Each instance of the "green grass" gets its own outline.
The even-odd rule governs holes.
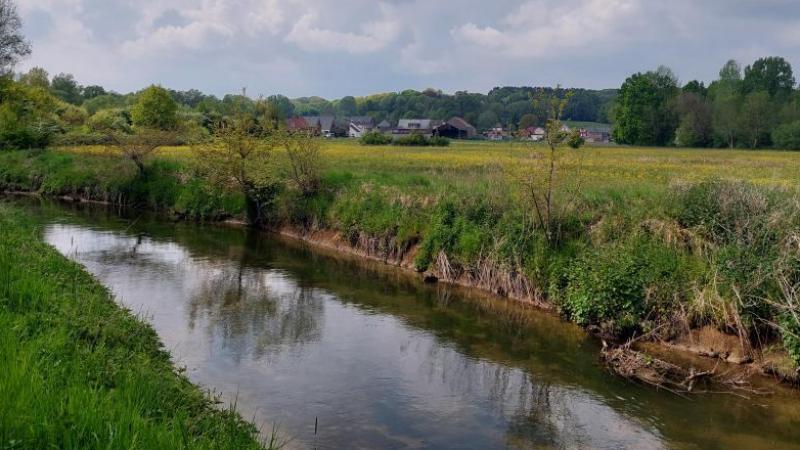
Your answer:
[[[116,449],[120,448],[155,449],[178,448],[207,449],[261,449],[254,426],[242,420],[234,411],[218,409],[202,391],[176,372],[152,328],[115,304],[109,293],[84,270],[41,241],[39,232],[18,209],[0,203],[0,375],[0,449]]]

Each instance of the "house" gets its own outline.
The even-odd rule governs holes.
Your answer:
[[[375,129],[374,121],[371,117],[367,116],[361,117],[351,117],[349,122],[349,127],[348,136],[352,138],[360,138],[365,134]]]
[[[537,142],[544,140],[546,132],[544,128],[540,127],[529,127],[524,129],[519,132],[520,137],[524,139],[528,139],[532,141]]]
[[[335,116],[304,116],[303,118],[308,125],[309,129],[313,130],[315,134],[328,138],[335,137],[344,137],[348,136],[349,125],[349,121],[334,117]]]
[[[388,120],[383,120],[377,127],[378,130],[383,133],[389,133],[392,131],[392,127]]]
[[[580,132],[582,138],[588,143],[610,143],[611,139],[610,131],[606,130],[592,129],[581,129]]]
[[[429,119],[400,119],[397,126],[393,131],[393,134],[401,135],[416,134],[421,134],[429,137],[433,135],[435,128],[439,126],[441,122],[436,121]]]
[[[502,127],[498,125],[484,133],[487,139],[494,141],[500,141],[504,139],[507,135],[505,131]]]
[[[434,134],[438,136],[454,139],[469,139],[474,138],[477,134],[477,130],[465,120],[459,117],[454,117],[434,129]]]
[[[311,132],[314,130],[303,117],[295,116],[297,117],[292,117],[286,120],[286,127],[288,131],[293,132]]]

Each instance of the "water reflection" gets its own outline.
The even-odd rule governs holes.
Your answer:
[[[139,220],[132,224],[115,216],[83,211],[67,216],[61,211],[45,215],[47,241],[88,268],[121,302],[149,318],[178,363],[186,366],[191,379],[236,400],[241,410],[261,423],[277,424],[296,447],[349,448],[722,448],[746,441],[749,448],[793,448],[800,438],[794,424],[800,417],[796,404],[777,402],[760,411],[739,399],[711,399],[696,403],[626,384],[606,374],[596,363],[596,346],[579,331],[550,316],[509,308],[499,313],[487,300],[464,301],[460,292],[441,286],[427,287],[391,271],[371,269],[349,260],[333,259],[255,233]],[[319,433],[314,435],[315,418],[319,419]]]

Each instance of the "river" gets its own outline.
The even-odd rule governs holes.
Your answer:
[[[428,285],[397,269],[321,252],[300,243],[259,232],[219,226],[176,223],[147,216],[120,214],[111,208],[16,199],[42,223],[44,240],[83,266],[112,291],[119,302],[152,324],[175,361],[192,381],[217,394],[269,434],[274,426],[289,448],[495,448],[698,449],[731,448],[764,449],[800,448],[800,399],[796,393],[778,388],[775,395],[746,399],[728,395],[697,396],[689,399],[627,382],[609,374],[598,361],[598,343],[581,330],[552,315],[443,285]]]

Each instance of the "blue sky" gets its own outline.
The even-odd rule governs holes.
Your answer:
[[[667,64],[683,80],[712,80],[726,60],[733,58],[746,65],[761,56],[784,56],[800,70],[800,6],[796,0],[383,0],[16,0],[34,53],[19,66],[19,71],[38,65],[52,73],[73,73],[82,84],[98,84],[125,93],[153,83],[180,90],[194,88],[221,96],[247,87],[249,95],[281,93],[293,97],[317,95],[327,98],[432,87],[449,92],[460,90],[483,92],[500,85],[556,85],[592,88],[618,87],[629,74]]]

